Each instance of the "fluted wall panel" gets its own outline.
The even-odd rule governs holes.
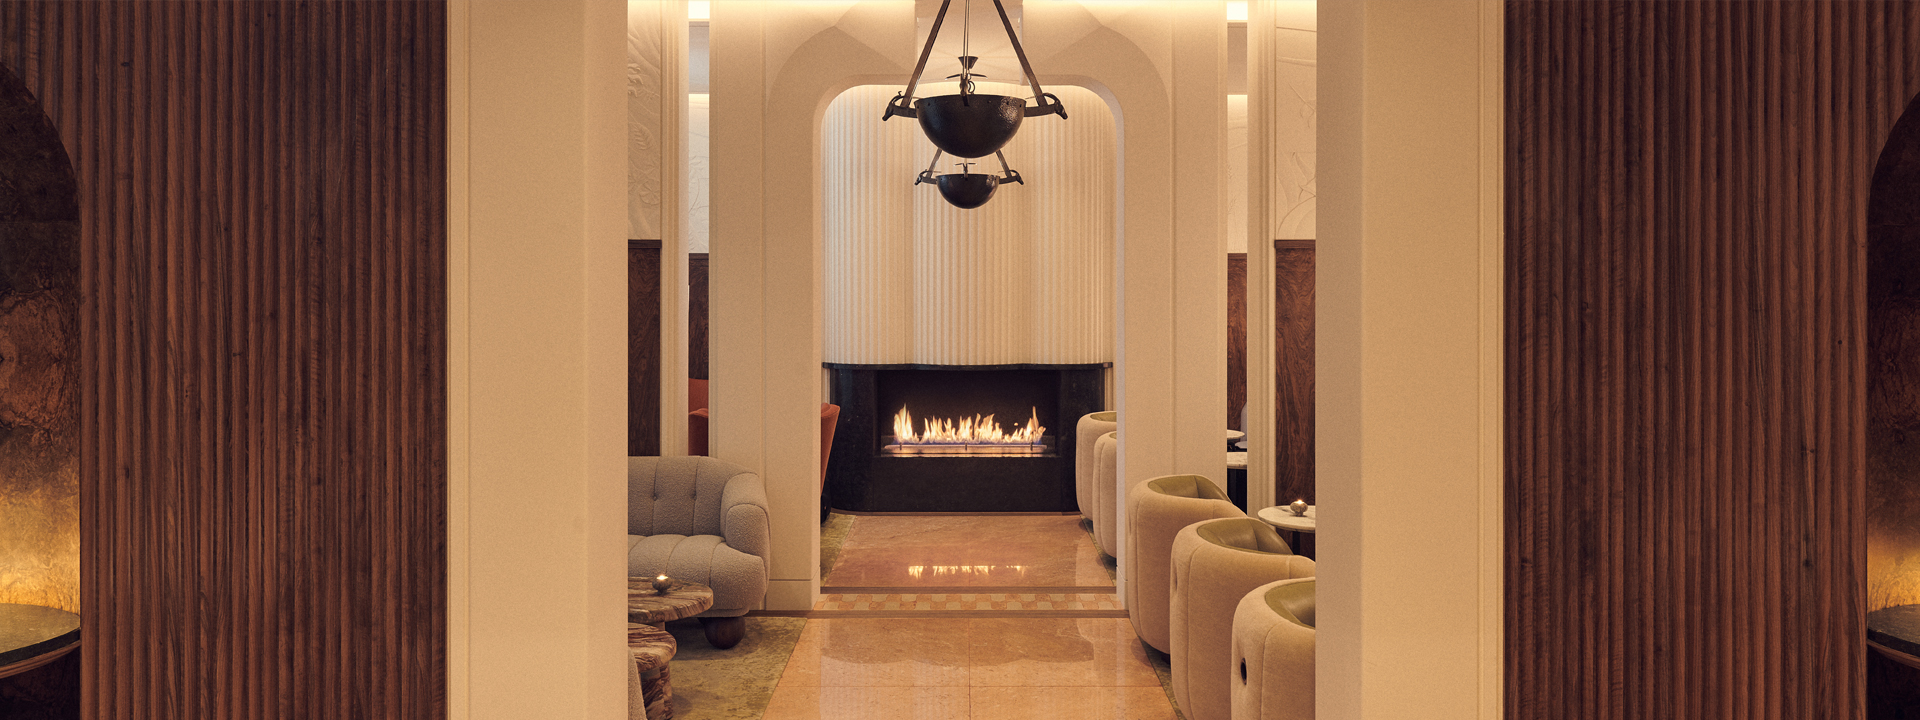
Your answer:
[[[0,62],[14,69],[43,103],[71,154],[78,187],[80,255],[79,442],[83,717],[92,718],[434,718],[446,715],[446,7],[436,1],[370,0],[355,2],[0,2]]]
[[[1042,117],[1029,120],[1004,150],[1008,163],[1029,182],[1004,186],[981,208],[963,211],[946,203],[932,185],[913,186],[913,178],[934,160],[934,148],[911,120],[880,121],[880,110],[899,87],[862,85],[846,92],[830,104],[824,124],[826,297],[825,359],[831,362],[952,364],[1083,363],[1112,361],[1116,136],[1113,118],[1104,101],[1088,90],[1067,86],[1048,87],[1065,101],[1073,118]],[[974,161],[973,172],[999,173],[999,161],[991,156]],[[960,171],[955,157],[941,156],[935,174]],[[981,83],[980,93],[1012,93],[1011,86]]]
[[[824,358],[832,362],[912,363],[913,291],[914,144],[926,143],[913,119],[877,120],[896,87],[870,85],[851,88],[830,103],[823,125],[825,297]]]
[[[1033,159],[1019,168],[1030,182],[1021,188],[1034,196],[1032,251],[1039,307],[1047,310],[1034,316],[1033,352],[1038,362],[1059,363],[1101,362],[1113,359],[1114,327],[1116,209],[1117,145],[1115,121],[1104,100],[1089,90],[1071,86],[1049,87],[1070,109],[1071,119],[1043,118],[1024,124],[1019,141],[1027,143],[1020,156]]]
[[[1920,5],[1901,2],[1555,2],[1516,0],[1507,3],[1506,710],[1510,718],[1720,718],[1732,720],[1866,717],[1864,422],[1865,215],[1868,186],[1882,141],[1920,84]]]

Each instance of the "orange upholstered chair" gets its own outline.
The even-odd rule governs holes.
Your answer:
[[[827,469],[841,407],[828,403],[823,403],[821,407],[820,426],[820,484],[821,492],[824,493],[824,480]]]
[[[708,427],[709,414],[708,379],[690,379],[688,394],[688,455],[705,456],[709,454]]]

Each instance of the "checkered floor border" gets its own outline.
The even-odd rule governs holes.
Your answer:
[[[923,594],[864,594],[828,594],[815,604],[813,610],[846,611],[998,611],[1121,610],[1117,597],[1110,593],[945,593]]]

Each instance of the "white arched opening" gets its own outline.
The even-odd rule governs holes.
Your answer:
[[[823,233],[820,129],[829,103],[843,91],[860,84],[903,84],[915,57],[911,4],[868,2],[715,3],[711,27],[712,121],[713,453],[761,472],[774,508],[769,609],[809,608],[818,594],[817,412],[823,339]],[[1224,211],[1225,33],[1222,3],[1127,4],[1032,1],[1024,4],[1026,48],[1044,83],[1094,87],[1116,115],[1121,183],[1125,182],[1117,212],[1115,395],[1128,441],[1120,467],[1124,485],[1167,473],[1192,472],[1225,477],[1218,424],[1225,411],[1224,327],[1225,301]]]

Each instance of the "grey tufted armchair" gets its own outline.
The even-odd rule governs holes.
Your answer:
[[[730,648],[744,636],[744,613],[763,607],[768,585],[767,555],[770,542],[769,516],[764,486],[758,475],[731,463],[706,457],[629,457],[629,577],[647,577],[661,573],[712,587],[714,606],[700,615],[709,641],[719,648]]]

